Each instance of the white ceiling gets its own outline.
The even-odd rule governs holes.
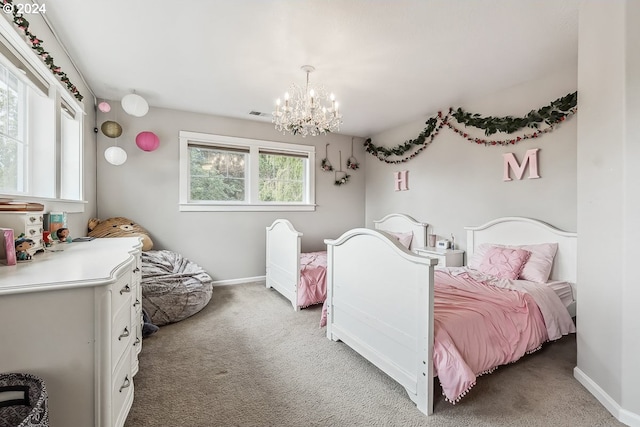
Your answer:
[[[304,84],[305,75],[299,68],[308,63],[317,69],[310,77],[337,95],[344,117],[340,133],[364,137],[432,114],[460,102],[541,77],[577,64],[579,0],[213,0],[112,0],[106,1],[57,0],[46,3],[46,16],[97,97],[114,100],[134,91],[146,98],[151,106],[161,107],[269,122],[275,99],[282,96],[292,83]],[[248,115],[251,110],[269,113],[268,118]]]

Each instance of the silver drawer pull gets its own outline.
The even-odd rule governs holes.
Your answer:
[[[128,284],[120,290],[120,294],[122,295],[123,293],[127,293],[131,292],[131,289],[129,285]]]
[[[137,298],[133,305],[135,307],[141,304],[140,303],[140,302]]]
[[[128,388],[131,384],[130,379],[129,381],[128,375],[127,375],[124,380],[123,385],[120,387],[119,392],[122,392],[123,389]]]
[[[133,346],[137,346],[141,341],[139,337],[136,337],[136,341],[134,342]]]
[[[127,327],[125,327],[122,334],[119,335],[118,340],[122,340],[121,339],[129,336],[130,334],[130,333]]]

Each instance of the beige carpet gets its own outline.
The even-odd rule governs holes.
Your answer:
[[[435,398],[435,413],[428,418],[419,412],[401,387],[342,343],[332,342],[325,337],[325,329],[319,329],[320,305],[294,313],[289,302],[273,290],[266,289],[262,283],[215,287],[211,303],[196,315],[181,322],[163,327],[154,335],[144,340],[140,361],[140,371],[135,378],[135,399],[125,427],[164,426],[532,426],[621,426],[571,375],[576,359],[575,334],[544,346],[542,350],[479,379],[477,384],[463,400],[455,406],[443,400],[439,391]]]

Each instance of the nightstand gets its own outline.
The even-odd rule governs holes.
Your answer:
[[[414,252],[419,255],[438,259],[438,263],[437,266],[442,267],[460,267],[464,265],[464,251],[456,249],[439,249],[435,247],[418,247],[414,248]]]

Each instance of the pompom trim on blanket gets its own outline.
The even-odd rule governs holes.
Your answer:
[[[443,391],[442,395],[444,396],[444,400],[454,405],[460,401],[464,397],[468,394],[471,389],[475,386],[477,382],[475,381],[471,384],[453,400],[447,397]],[[499,365],[476,374],[476,378],[493,373],[496,370],[503,365]],[[544,343],[537,347],[524,353],[528,355],[538,351],[543,347]],[[512,364],[518,362],[522,357],[517,359],[504,365]],[[545,342],[550,342],[549,340]]]

